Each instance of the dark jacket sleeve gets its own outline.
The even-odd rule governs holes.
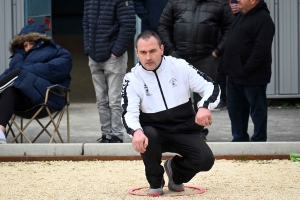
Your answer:
[[[88,17],[87,17],[89,5],[89,0],[85,0],[84,3],[83,22],[82,20],[83,29],[83,33],[84,45],[84,49],[85,55],[88,55],[88,44],[89,32],[89,28]]]
[[[253,47],[251,53],[249,57],[244,65],[244,69],[245,69],[244,73],[248,75],[250,72],[255,70],[259,67],[263,66],[263,61],[264,63],[269,54],[270,50],[272,46],[273,37],[275,32],[275,27],[273,23],[270,19],[271,18],[266,18],[258,21],[252,33],[252,37],[254,38],[254,42]]]
[[[230,30],[231,23],[233,22],[234,18],[234,14],[233,14],[230,6],[228,2],[226,1],[224,1],[223,4],[222,9],[223,7],[223,18],[222,23],[220,29],[222,37],[221,37],[219,42],[215,50],[214,50],[217,55],[220,56],[223,54],[224,50],[225,42],[227,37]]]
[[[165,55],[170,55],[174,50],[175,52],[175,46],[173,40],[172,33],[173,35],[173,24],[174,22],[172,9],[172,5],[171,1],[169,1],[164,9],[159,21],[158,29],[158,33],[160,37],[165,48],[165,52],[164,50]]]
[[[136,31],[135,26],[136,22],[134,8],[133,3],[132,1],[128,1],[127,0],[128,4],[124,3],[124,1],[120,1],[117,6],[116,9],[117,19],[120,25],[119,33],[117,38],[111,51],[115,56],[119,57],[123,55],[127,50],[130,45],[133,41],[134,36]]]
[[[149,22],[149,13],[147,9],[145,7],[144,1],[142,0],[133,0],[135,12],[141,20],[147,23]]]

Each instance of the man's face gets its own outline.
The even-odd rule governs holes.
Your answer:
[[[237,0],[238,3],[241,11],[246,14],[246,13],[254,7],[256,6],[259,1],[257,0]]]
[[[23,46],[24,44],[24,48],[25,52],[28,52],[35,44],[35,42],[24,42]]]
[[[153,37],[151,37],[147,39],[140,38],[137,42],[136,54],[144,68],[145,68],[148,70],[155,70],[161,62],[162,57],[164,48],[162,44],[161,47],[158,43],[158,41]]]

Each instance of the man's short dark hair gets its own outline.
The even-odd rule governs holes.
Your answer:
[[[155,38],[157,41],[160,47],[162,44],[161,40],[160,38],[156,32],[148,30],[145,31],[139,34],[136,40],[136,46],[137,44],[139,39],[149,39],[151,36]],[[137,46],[136,47],[137,49]]]

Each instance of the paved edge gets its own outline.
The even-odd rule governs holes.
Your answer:
[[[40,144],[12,144],[0,145],[0,162],[16,161],[45,161],[64,160],[68,161],[101,160],[141,160],[140,154],[134,151],[130,143],[116,144],[83,143],[52,144]],[[214,154],[216,159],[221,159],[252,160],[288,159],[290,153],[300,153],[300,142],[243,142],[239,143],[225,142],[208,142],[208,144]],[[168,158],[173,156],[176,154],[168,153],[164,153],[163,158]]]
[[[122,160],[127,161],[138,160],[142,160],[141,156],[86,156],[82,155],[84,156],[0,156],[0,162],[23,162],[42,161],[46,162],[47,161],[98,161],[105,161]],[[282,154],[284,155],[215,155],[215,159],[219,160],[223,159],[228,160],[244,161],[251,160],[272,160],[276,159],[285,160],[290,159],[289,155]],[[164,155],[161,159],[165,160],[174,156],[172,155]]]

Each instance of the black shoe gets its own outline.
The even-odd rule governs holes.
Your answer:
[[[100,138],[96,140],[98,141],[96,142],[103,143],[110,143],[111,139],[107,139],[105,135]]]
[[[220,101],[217,107],[216,107],[211,111],[218,111],[222,110],[227,109],[227,103],[225,101],[221,100]]]
[[[203,139],[206,143],[208,141],[206,137],[208,135],[209,131],[207,128],[203,128],[205,129],[202,129],[200,133],[200,137],[203,138]]]
[[[109,143],[123,143],[123,140],[116,136],[112,136],[112,137]]]

